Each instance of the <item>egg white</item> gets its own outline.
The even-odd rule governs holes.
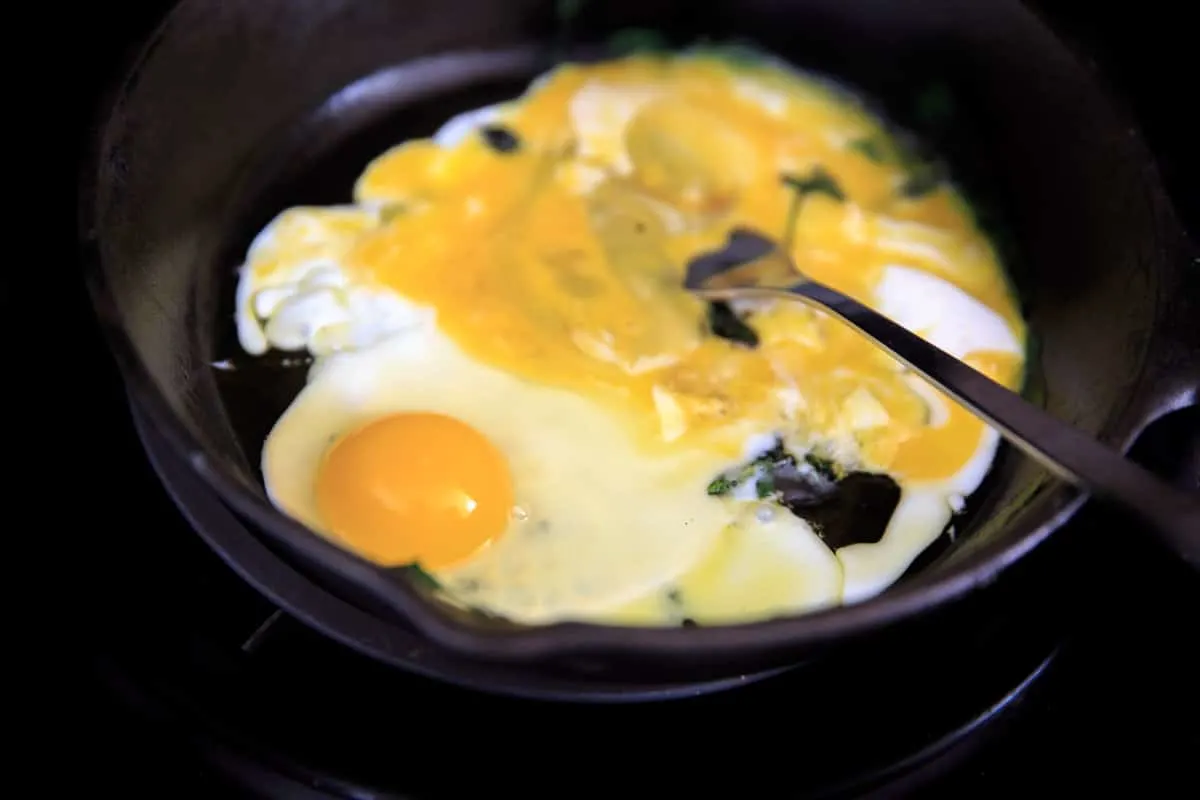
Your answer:
[[[264,449],[263,466],[270,497],[278,507],[315,530],[324,529],[312,492],[321,457],[334,440],[363,422],[391,412],[436,410],[466,422],[489,438],[507,457],[516,488],[517,509],[505,534],[461,566],[434,572],[450,596],[515,620],[537,624],[562,619],[619,619],[631,623],[659,621],[670,609],[654,607],[659,600],[678,590],[677,579],[695,596],[676,610],[706,620],[730,593],[745,591],[730,572],[723,587],[689,574],[717,548],[744,562],[805,563],[791,582],[771,595],[773,608],[798,609],[836,602],[840,595],[840,566],[817,536],[801,521],[757,523],[738,519],[735,506],[709,498],[704,489],[724,460],[702,450],[680,448],[667,457],[640,452],[618,418],[575,393],[537,386],[472,360],[431,324],[423,324],[364,349],[328,357],[270,433]],[[756,596],[752,581],[747,596]]]
[[[259,355],[271,348],[287,351],[306,350],[318,356],[349,349],[362,349],[431,319],[431,313],[408,303],[391,291],[375,286],[356,284],[340,263],[361,233],[379,224],[378,210],[350,206],[326,208],[294,208],[280,214],[254,238],[240,272],[236,300],[236,319],[239,342],[247,353]]]
[[[838,549],[837,554],[844,571],[843,602],[850,603],[868,599],[890,586],[930,544],[940,536],[956,512],[961,510],[964,498],[976,490],[989,470],[1001,441],[998,432],[986,427],[974,453],[956,473],[940,481],[902,486],[901,499],[879,542],[852,544]],[[873,294],[875,309],[960,360],[974,352],[989,351],[1023,355],[1023,345],[1000,315],[950,282],[914,268],[898,264],[886,266]],[[931,410],[931,423],[935,426],[945,421],[950,400],[921,378],[912,375],[910,384]]]

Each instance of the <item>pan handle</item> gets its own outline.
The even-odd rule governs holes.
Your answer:
[[[1160,284],[1159,305],[1155,326],[1147,346],[1147,354],[1139,387],[1125,411],[1122,428],[1131,431],[1122,448],[1127,450],[1151,424],[1165,415],[1200,403],[1200,250],[1181,233],[1184,240],[1180,266],[1164,275]],[[1189,488],[1196,488],[1197,476],[1189,476]]]

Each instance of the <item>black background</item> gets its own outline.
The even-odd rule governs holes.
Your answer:
[[[1156,578],[1138,586],[1109,585],[1089,571],[1106,563],[1080,565],[1079,585],[1092,588],[1091,649],[1072,655],[1093,665],[1082,679],[1043,700],[1039,724],[991,751],[939,791],[939,796],[1006,797],[1041,791],[1137,790],[1139,796],[1196,796],[1195,758],[1200,754],[1200,660],[1196,654],[1200,602],[1191,578],[1148,547],[1135,547],[1120,557],[1137,561]],[[1200,69],[1195,62],[1192,28],[1184,24],[1186,5],[1157,0],[1105,4],[1080,0],[1052,0],[1034,4],[1095,59],[1120,99],[1132,109],[1156,155],[1175,202],[1195,237],[1200,230],[1200,157],[1200,126],[1192,108]],[[196,766],[159,748],[152,738],[124,739],[117,729],[128,724],[88,694],[87,679],[69,674],[42,713],[54,716],[48,736],[58,767],[48,773],[43,762],[22,765],[42,778],[44,789],[77,783],[93,791],[128,796],[188,797],[189,791],[160,783],[167,778],[204,796],[220,796]],[[60,105],[80,147],[92,121],[96,94],[112,81],[131,48],[157,21],[166,3],[94,3],[55,12],[70,18],[70,25],[32,26],[30,35],[51,42],[55,62],[33,72],[46,77],[51,69],[69,69],[70,79],[40,77],[55,97],[75,95]],[[74,440],[77,475],[95,474],[80,501],[105,506],[106,490],[119,485],[122,465],[107,462],[96,430],[104,421],[84,416],[67,432]],[[115,378],[102,362],[82,367],[71,377],[74,394],[115,390]],[[71,651],[65,669],[84,663],[77,649],[90,632],[71,628],[69,609],[54,621]],[[87,311],[81,290],[75,289],[73,314],[85,320]],[[54,272],[75,284],[70,270]],[[104,588],[100,583],[84,584],[85,590]]]
[[[1119,97],[1132,108],[1155,152],[1176,202],[1191,220],[1200,219],[1200,192],[1194,188],[1198,162],[1195,152],[1200,141],[1200,118],[1187,111],[1195,96],[1195,81],[1200,71],[1194,56],[1194,27],[1184,22],[1186,4],[1162,0],[1144,0],[1104,3],[1087,0],[1037,0],[1027,3],[1041,11],[1064,36],[1097,61]],[[72,61],[83,68],[72,71],[73,90],[80,99],[71,106],[77,111],[76,130],[81,130],[92,120],[89,98],[113,80],[126,58],[172,3],[165,0],[147,0],[129,3],[90,3],[70,11],[73,47],[66,49]]]

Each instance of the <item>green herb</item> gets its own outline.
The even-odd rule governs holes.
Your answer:
[[[582,9],[584,0],[557,0],[556,5],[556,17],[559,22],[564,22],[569,21],[577,17]]]
[[[835,179],[818,164],[807,176],[799,177],[784,173],[780,176],[784,185],[794,191],[788,211],[785,231],[782,242],[782,247],[786,252],[793,245],[800,212],[805,200],[809,195],[817,193],[825,194],[838,201],[843,201],[845,196]]]
[[[822,167],[818,165],[806,176],[801,177],[785,174],[781,176],[783,183],[802,197],[812,194],[824,194],[838,201],[845,201],[845,195],[835,179]]]
[[[756,492],[764,492],[759,497],[766,497],[774,491],[774,483],[769,470],[790,460],[791,456],[784,452],[780,444],[776,447],[738,469],[735,474],[725,473],[714,479],[707,487],[707,494],[714,496],[724,495],[751,478],[765,471],[765,475],[760,475],[756,482]]]
[[[770,498],[782,489],[786,493],[787,489],[778,482],[782,480],[786,483],[801,477],[796,472],[797,462],[795,457],[787,451],[782,442],[777,441],[772,448],[737,470],[735,474],[725,473],[716,478],[707,486],[707,493],[712,496],[724,495],[743,483],[753,478],[755,482],[755,493],[760,500]],[[811,453],[805,456],[805,460],[823,479],[836,482],[839,477],[836,464],[831,460]]]
[[[804,456],[805,463],[809,465],[813,470],[823,477],[829,480],[837,480],[838,474],[835,462],[828,458],[813,453],[809,453]]]
[[[756,494],[759,499],[766,499],[775,493],[775,483],[772,475],[766,474],[759,478],[755,486]]]
[[[708,484],[707,491],[708,496],[720,496],[726,494],[731,491],[737,486],[736,482],[724,476],[719,476]]]
[[[503,154],[512,153],[519,149],[521,142],[517,135],[507,127],[500,125],[488,125],[480,129],[480,133],[487,145],[492,149]]]
[[[906,178],[899,188],[898,193],[905,198],[914,199],[927,195],[943,184],[946,178],[946,167],[928,145],[907,132],[902,132],[897,135],[896,148],[896,159],[906,173]]]
[[[768,60],[768,54],[750,44],[734,42],[719,43],[702,42],[689,49],[691,53],[723,60],[733,66],[758,66]]]
[[[855,140],[849,143],[848,147],[852,150],[858,152],[869,160],[875,163],[884,163],[887,159],[887,153],[886,146],[880,141],[870,137]]]
[[[709,304],[707,311],[707,324],[713,334],[729,341],[753,348],[759,344],[759,338],[754,329],[737,315],[728,304],[722,301],[714,301]]]
[[[429,589],[436,589],[440,588],[440,583],[433,576],[428,573],[417,563],[414,563],[401,568],[402,572],[416,585]]]
[[[771,449],[765,452],[753,461],[752,464],[775,464],[787,462],[794,463],[794,458],[785,448],[782,442],[777,440]]]
[[[965,199],[976,226],[990,241],[1001,261],[1006,267],[1009,278],[1017,281],[1009,286],[1017,297],[1023,316],[1027,318],[1030,310],[1028,306],[1030,298],[1026,293],[1019,291],[1024,282],[1026,267],[1020,257],[1020,248],[1007,221],[999,200],[993,196],[989,197],[980,197],[977,192],[964,192]]]
[[[813,453],[806,455],[804,460],[816,475],[800,470],[795,456],[788,452],[781,441],[777,440],[771,448],[734,472],[726,472],[716,478],[708,485],[707,492],[711,497],[724,495],[746,482],[753,480],[755,493],[758,499],[779,501],[795,512],[796,506],[809,507],[827,500],[842,477],[837,464],[832,460]]]
[[[670,50],[670,44],[662,35],[653,30],[641,28],[627,28],[616,32],[608,40],[609,49],[617,55],[631,55],[641,53],[661,53]]]
[[[382,207],[379,212],[379,219],[382,224],[387,224],[403,213],[406,208],[402,205],[397,203],[395,204],[389,204]]]
[[[1021,393],[1025,399],[1037,406],[1044,407],[1046,402],[1046,388],[1044,375],[1041,369],[1041,359],[1042,345],[1040,336],[1034,331],[1028,331],[1025,350],[1025,365],[1022,378]]]
[[[927,163],[916,166],[901,186],[899,191],[902,196],[909,199],[917,199],[927,195],[938,189],[943,184],[943,176],[942,171],[936,164]]]
[[[915,99],[914,106],[915,117],[921,125],[932,128],[939,128],[949,123],[954,114],[954,100],[953,95],[949,87],[943,84],[934,84],[921,91]]]

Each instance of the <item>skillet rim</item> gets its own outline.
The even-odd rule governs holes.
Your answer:
[[[493,630],[454,618],[442,604],[427,599],[407,581],[390,578],[385,570],[338,546],[275,509],[197,440],[173,409],[138,354],[130,334],[117,313],[99,247],[99,189],[104,146],[130,88],[176,12],[178,4],[168,12],[100,102],[84,156],[80,178],[79,233],[84,276],[96,315],[132,399],[145,411],[158,430],[223,501],[264,534],[347,580],[359,585],[433,641],[468,656],[497,661],[524,662],[574,655],[722,657],[769,651],[794,651],[846,641],[894,624],[906,622],[955,602],[996,581],[1009,566],[1027,555],[1061,527],[1086,501],[1087,494],[1053,478],[1032,515],[1040,518],[1009,528],[1001,540],[983,547],[943,575],[918,574],[863,602],[743,624],[669,628],[638,628],[574,622]],[[1165,334],[1163,276],[1171,270],[1161,252],[1153,262],[1158,282],[1149,341],[1124,401],[1112,407],[1098,439],[1122,450],[1164,409],[1134,409],[1139,418],[1130,419],[1130,407],[1154,382],[1150,347]],[[1142,187],[1172,211],[1153,157],[1136,128],[1130,145],[1149,168]],[[1038,20],[1077,61],[1080,54],[1039,16]],[[1090,76],[1108,100],[1117,97],[1099,75]],[[1125,107],[1112,102],[1112,112],[1122,123],[1131,121]],[[1174,214],[1154,218],[1157,229],[1176,222]]]

